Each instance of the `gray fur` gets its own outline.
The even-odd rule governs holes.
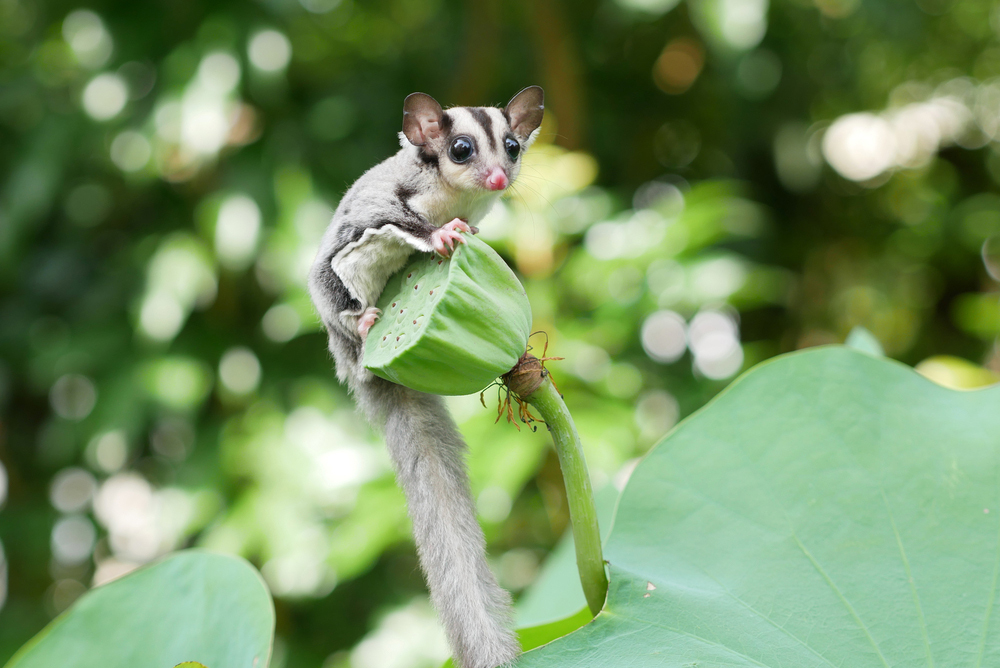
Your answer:
[[[377,378],[363,367],[363,341],[357,330],[358,318],[377,301],[388,278],[404,265],[413,251],[431,252],[434,231],[457,217],[474,226],[496,202],[500,193],[482,185],[490,170],[502,168],[512,183],[520,171],[520,158],[512,162],[503,150],[504,139],[512,134],[508,111],[494,108],[455,108],[443,111],[431,97],[417,94],[407,99],[400,152],[366,172],[344,195],[324,236],[309,278],[310,295],[326,328],[339,379],[348,385],[359,407],[374,426],[383,430],[399,483],[406,497],[419,557],[432,600],[442,620],[459,668],[489,668],[511,662],[519,653],[519,645],[511,629],[510,597],[497,583],[486,561],[484,536],[478,524],[465,465],[466,446],[440,397],[421,393]],[[510,105],[523,152],[535,138],[541,118],[541,89],[530,87],[513,98]],[[472,159],[459,165],[448,159],[447,148],[457,136],[471,137],[477,149]],[[534,114],[526,124],[524,107]]]

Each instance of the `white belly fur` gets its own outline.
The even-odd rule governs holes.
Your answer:
[[[389,277],[405,265],[410,255],[416,250],[427,252],[432,250],[430,245],[392,225],[386,225],[380,228],[366,230],[362,238],[346,247],[332,259],[331,265],[352,296],[361,303],[361,308],[357,315],[376,303]]]

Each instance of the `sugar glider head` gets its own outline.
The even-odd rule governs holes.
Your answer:
[[[522,155],[536,137],[544,114],[544,94],[540,86],[530,86],[517,93],[503,109],[492,107],[456,107],[445,110],[430,96],[423,93],[413,93],[405,99],[401,141],[416,146],[422,160],[440,173],[441,177],[451,186],[465,190],[489,192],[504,190],[515,180],[520,171]]]

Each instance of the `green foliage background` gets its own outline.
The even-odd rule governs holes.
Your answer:
[[[680,418],[704,404],[740,369],[780,352],[838,340],[863,324],[892,355],[951,385],[987,384],[999,369],[1000,154],[994,141],[1000,118],[1000,14],[993,3],[943,0],[610,0],[458,1],[446,0],[76,3],[0,0],[0,543],[0,662],[93,583],[179,546],[195,545],[242,554],[259,566],[277,598],[276,666],[432,665],[441,658],[398,491],[377,438],[361,423],[336,379],[304,290],[303,272],[342,190],[366,169],[395,150],[403,96],[419,89],[447,104],[501,104],[523,86],[537,82],[547,90],[547,121],[513,194],[481,232],[523,277],[538,328],[548,332],[555,376],[580,426],[596,484],[608,484]],[[566,508],[555,459],[543,435],[496,425],[474,395],[451,402],[472,447],[473,484],[501,581],[516,593],[526,588],[567,524]]]

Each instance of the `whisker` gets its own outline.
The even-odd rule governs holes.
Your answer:
[[[557,213],[552,202],[548,198],[541,194],[541,192],[525,183],[520,184],[526,188],[534,194],[540,199],[544,201],[548,208],[552,210],[553,213]],[[528,207],[527,206],[526,201],[524,206]],[[523,202],[523,196],[522,199]]]
[[[535,222],[534,213],[529,206],[523,195],[520,193],[515,184],[511,184],[510,188],[515,195],[516,195],[521,199],[524,210],[528,212],[530,219],[531,225],[534,226]]]

